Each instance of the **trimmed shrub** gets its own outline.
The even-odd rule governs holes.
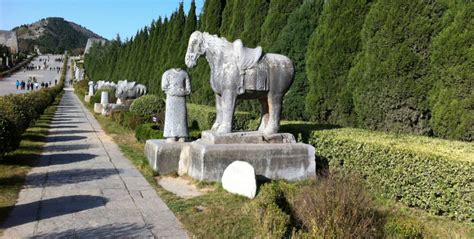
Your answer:
[[[21,94],[18,95],[9,95],[1,98],[0,103],[0,110],[4,113],[6,117],[10,119],[16,126],[17,133],[21,134],[29,127],[31,122],[38,116],[33,106],[35,105],[35,101],[30,101],[27,96]]]
[[[113,111],[111,115],[111,118],[122,126],[130,129],[135,130],[137,126],[145,122],[144,121],[140,116],[128,111]]]
[[[145,95],[133,101],[130,107],[130,112],[131,112],[150,122],[152,117],[156,117],[161,125],[164,121],[165,101],[158,96],[154,95]]]
[[[197,126],[200,130],[207,130],[211,129],[211,128],[214,123],[216,116],[216,111],[214,107],[192,104],[187,104],[188,118],[188,125],[193,125]],[[249,129],[248,126],[252,120],[254,120],[253,115],[247,112],[235,112],[233,122],[233,129],[238,130],[242,130]]]
[[[436,139],[420,136],[393,134],[357,129],[342,128],[338,129],[317,131],[313,132],[309,141],[317,150],[317,157],[328,159],[330,170],[335,171],[352,172],[361,174],[372,189],[384,196],[395,199],[409,206],[419,207],[437,215],[441,215],[462,221],[467,220],[472,220],[472,209],[474,194],[472,190],[472,173],[474,169],[474,145],[469,143]]]
[[[136,127],[135,132],[135,136],[137,140],[143,142],[150,139],[162,139],[163,137],[163,132],[160,127],[160,125],[152,123],[145,123],[147,124],[142,124]]]
[[[15,125],[0,109],[0,158],[6,153],[18,148],[20,141],[20,134],[19,134],[13,129],[15,129]]]

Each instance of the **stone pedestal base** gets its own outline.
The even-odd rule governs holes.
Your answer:
[[[91,97],[90,95],[85,95],[84,100],[85,102],[90,103]]]
[[[94,112],[99,114],[103,113],[102,112],[103,107],[102,104],[99,103],[95,103],[94,106]]]
[[[235,161],[244,161],[250,163],[255,169],[256,175],[265,177],[271,179],[276,179],[297,180],[314,177],[316,172],[315,149],[310,145],[298,143],[286,144],[211,144],[203,140],[199,140],[190,144],[190,146],[183,149],[179,164],[179,170],[180,174],[187,174],[193,178],[202,181],[220,181],[224,171],[228,165]]]
[[[293,135],[287,134],[263,135],[257,132],[242,132],[220,135],[209,132],[203,132],[202,138],[191,143],[168,143],[164,140],[147,140],[145,148],[145,153],[151,166],[156,171],[161,174],[173,172],[177,172],[181,175],[186,174],[197,180],[204,181],[220,181],[224,171],[228,165],[235,161],[244,161],[250,163],[255,169],[256,174],[270,179],[275,179],[298,180],[314,177],[316,173],[315,148],[310,145],[299,143],[295,143]]]
[[[147,140],[145,147],[145,154],[152,169],[160,174],[166,174],[174,172],[178,172],[180,156],[183,148],[189,145],[189,143],[171,142],[166,142],[166,140]]]

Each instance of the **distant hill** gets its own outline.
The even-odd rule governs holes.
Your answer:
[[[18,40],[18,46],[20,51],[33,51],[36,44],[42,53],[62,53],[66,50],[75,53],[82,53],[89,38],[96,38],[103,39],[101,36],[73,22],[66,21],[65,19],[57,17],[49,17],[51,18],[42,19],[34,23],[22,25],[11,30],[16,32]]]

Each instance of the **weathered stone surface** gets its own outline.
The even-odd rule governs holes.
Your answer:
[[[249,163],[241,161],[234,161],[225,169],[221,180],[223,188],[229,192],[247,197],[251,199],[255,198],[257,186],[256,182],[255,171],[253,167]]]
[[[293,82],[294,76],[294,69],[293,62],[287,57],[283,55],[268,53],[264,54],[261,46],[254,49],[245,47],[240,39],[230,42],[226,39],[204,32],[195,31],[190,37],[185,58],[185,64],[190,68],[196,66],[198,58],[205,55],[212,72],[210,81],[213,89],[216,95],[216,119],[211,130],[220,133],[230,133],[232,128],[232,121],[237,99],[259,99],[262,104],[262,119],[258,131],[268,135],[274,134],[278,133],[282,102],[284,96]]]
[[[166,107],[164,127],[164,137],[175,140],[180,139],[184,139],[189,137],[187,119],[186,96],[191,93],[191,85],[189,76],[185,70],[177,68],[168,70],[162,75],[162,89],[166,95]]]
[[[107,104],[109,104],[109,92],[107,91],[102,91],[101,94],[101,99],[100,103],[104,106]]]
[[[174,172],[178,172],[179,165],[179,161],[182,149],[190,143],[174,142],[168,142],[165,140],[147,140],[145,147],[145,154],[148,160],[150,165],[154,170],[160,174],[166,174]]]
[[[90,103],[91,97],[90,95],[85,95],[84,100],[85,102]]]
[[[234,132],[226,134],[220,134],[213,131],[203,131],[201,139],[206,141],[212,144],[240,144],[244,143],[253,144],[258,144],[281,143],[297,143],[293,135],[289,133],[280,133],[267,135],[257,131],[243,132]]]
[[[93,81],[89,81],[88,83],[89,89],[88,94],[89,96],[93,96],[95,91],[94,90],[94,83]]]
[[[117,105],[123,104],[128,99],[135,99],[144,95],[147,93],[147,87],[141,84],[137,84],[136,82],[129,82],[126,80],[123,81],[118,81],[116,88],[115,95],[117,99]]]
[[[180,174],[187,174],[195,179],[202,181],[220,181],[226,167],[236,160],[249,162],[255,169],[257,175],[272,179],[299,180],[314,177],[316,172],[315,149],[310,145],[300,143],[288,144],[211,144],[203,140],[198,140],[191,143],[189,149],[184,149],[180,157],[179,168]]]
[[[95,103],[94,106],[94,112],[100,114],[102,113],[103,105],[99,103]]]

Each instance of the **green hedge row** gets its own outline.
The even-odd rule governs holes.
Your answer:
[[[445,216],[462,221],[472,221],[474,217],[472,208],[474,196],[473,184],[474,160],[474,145],[470,143],[437,139],[419,136],[393,134],[356,129],[341,128],[339,129],[316,130],[311,133],[309,141],[316,149],[317,157],[326,159],[329,163],[329,169],[333,171],[352,172],[361,174],[366,180],[371,188],[384,196],[395,199],[407,205],[424,209],[432,213]]]
[[[188,122],[189,126],[196,127],[202,130],[207,130],[211,129],[211,128],[214,123],[216,116],[216,112],[215,107],[212,107],[203,105],[191,104],[187,104],[188,116]],[[250,126],[253,125],[253,121],[255,121],[255,116],[247,112],[235,112],[233,122],[233,129],[238,130],[243,130],[250,129]]]
[[[13,151],[19,147],[21,136],[26,130],[44,111],[47,107],[53,103],[57,95],[61,92],[64,85],[66,67],[64,66],[59,84],[53,87],[39,90],[24,94],[9,95],[0,97],[0,158],[6,153]]]

